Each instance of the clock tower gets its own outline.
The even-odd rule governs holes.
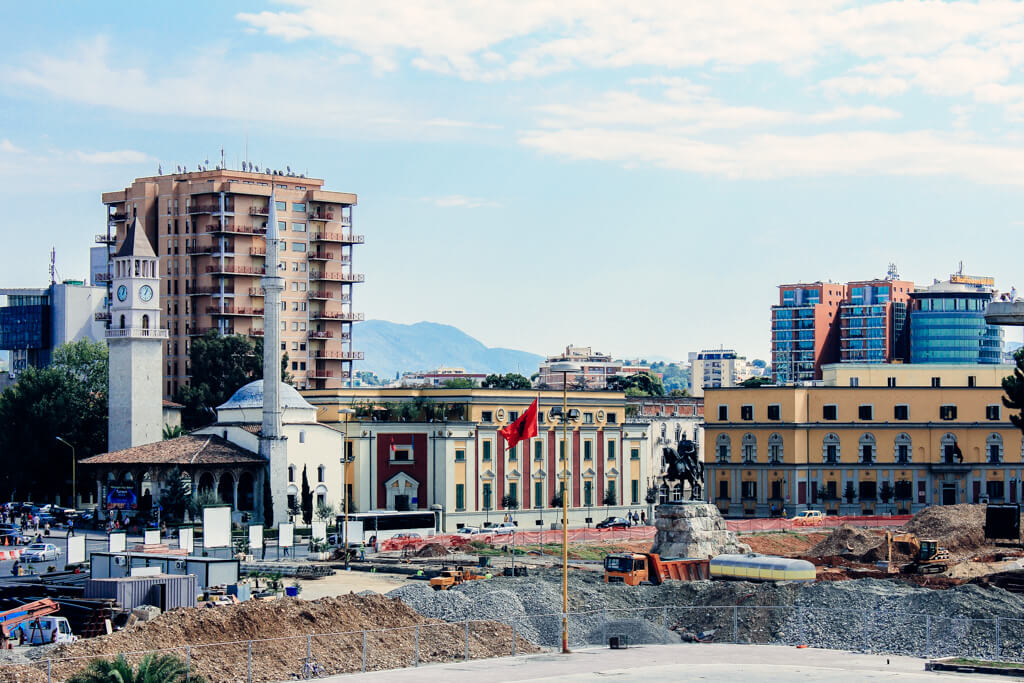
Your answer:
[[[113,259],[111,321],[106,337],[109,349],[108,432],[108,452],[160,441],[162,437],[162,346],[168,338],[168,331],[160,327],[160,281],[157,256],[144,230],[142,222],[136,216],[128,226],[125,238]]]

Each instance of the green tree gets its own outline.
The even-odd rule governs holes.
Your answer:
[[[616,496],[614,486],[610,483],[609,483],[604,496],[602,503],[607,506],[612,506],[617,504]]]
[[[68,678],[68,683],[178,683],[186,681],[201,683],[207,681],[204,677],[189,673],[185,664],[181,659],[172,655],[160,655],[155,653],[144,656],[136,669],[121,654],[115,659],[92,659],[86,669]]]
[[[169,440],[183,436],[187,433],[181,425],[176,425],[172,426],[168,424],[164,424],[162,432],[163,440]]]
[[[561,491],[557,491],[552,498],[550,502],[550,507],[555,508],[563,508],[563,496]]]
[[[189,481],[183,479],[180,469],[174,468],[166,475],[165,484],[161,493],[160,502],[166,517],[174,521],[182,521],[185,511],[189,509],[191,501]]]
[[[506,509],[513,510],[517,510],[519,507],[519,501],[517,497],[510,494],[508,494],[502,497],[502,507]]]
[[[674,398],[688,397],[690,396],[689,392],[685,389],[672,389],[668,395]]]
[[[464,389],[473,388],[475,384],[473,380],[466,378],[454,378],[443,381],[442,387],[448,389]]]
[[[229,399],[237,389],[250,382],[262,378],[263,348],[263,337],[253,339],[242,335],[223,335],[213,330],[193,340],[189,353],[191,380],[189,385],[180,387],[175,397],[176,401],[184,405],[183,420],[186,427],[194,428],[215,422],[215,408]],[[287,371],[288,354],[282,355],[281,381],[287,381],[291,378]]]
[[[489,374],[484,380],[481,386],[484,388],[492,388],[518,390],[527,390],[532,388],[531,381],[519,373],[509,373],[507,374]]]
[[[73,445],[75,458],[80,459],[107,451],[107,378],[108,368],[106,346],[100,343],[83,340],[56,348],[50,366],[41,369],[29,368],[19,375],[18,382],[0,395],[0,479],[0,492],[6,500],[14,496],[24,499],[31,494],[39,499],[57,494],[69,499],[71,491],[71,450],[56,439],[57,435]]]
[[[1002,399],[1003,406],[1018,412],[1009,414],[1010,421],[1024,433],[1024,346],[1016,350],[1013,355],[1016,366],[1012,375],[1005,377],[1002,381],[1002,387],[1006,395]]]
[[[192,518],[198,520],[202,518],[204,507],[217,506],[221,506],[226,504],[225,502],[215,490],[209,489],[205,489],[197,492],[196,496],[189,503],[189,511]]]
[[[326,522],[334,518],[334,511],[332,507],[326,503],[318,503],[315,508],[315,515],[317,520]]]
[[[611,391],[622,391],[628,396],[665,396],[665,388],[660,378],[648,372],[641,372],[628,375],[616,375],[607,380],[607,388]]]
[[[844,497],[846,498],[848,504],[852,504],[857,494],[854,485],[852,481],[847,481],[844,493]]]
[[[772,384],[771,378],[767,377],[751,377],[739,383],[741,387],[754,388]]]
[[[306,466],[304,465],[302,474],[301,491],[301,509],[303,522],[307,525],[311,523],[313,516],[313,495],[309,485]]]

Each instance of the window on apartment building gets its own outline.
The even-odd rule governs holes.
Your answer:
[[[781,409],[780,405],[776,404],[771,405],[767,406],[767,419],[777,421],[781,419]]]
[[[306,349],[306,343],[304,342],[300,342],[299,346],[299,350],[301,351],[305,351]]]
[[[306,212],[306,203],[293,203],[293,212]]]
[[[859,387],[859,377],[850,377],[849,380],[849,386],[852,387]]]
[[[491,461],[491,441],[484,441],[482,444],[482,457],[481,455],[483,461]]]
[[[894,420],[909,420],[909,404],[900,404],[894,406]]]
[[[540,440],[539,440],[534,443],[534,461],[542,461],[543,457],[542,448],[542,444]]]
[[[957,417],[957,406],[953,405],[944,405],[940,407],[940,419],[945,420],[955,420]]]
[[[616,441],[608,441],[607,446],[607,460],[616,460]]]
[[[486,423],[491,423],[493,420],[493,415],[492,411],[481,411],[481,422]]]
[[[741,408],[741,419],[745,421],[753,421],[753,411],[754,409],[752,405],[742,405]]]
[[[718,421],[728,421],[728,405],[718,405]]]
[[[640,450],[637,448],[632,448],[630,452],[630,459],[633,460],[639,460],[640,458]]]
[[[306,252],[307,248],[307,244],[304,242],[293,241],[292,244],[292,251],[297,252]]]
[[[967,386],[972,388],[977,386],[976,380],[977,380],[976,376],[972,375],[969,375],[967,379]]]
[[[584,412],[583,415],[584,420],[583,420],[585,424],[593,424],[594,420],[594,416],[592,412]]]
[[[307,369],[306,362],[304,361],[300,361],[299,366],[300,371],[304,371]]]
[[[292,365],[291,369],[294,371],[297,371],[298,369],[297,365],[298,365],[297,361],[292,361],[291,365]]]
[[[455,449],[455,462],[465,462],[465,449]]]
[[[941,378],[939,377],[932,377],[931,380],[931,387],[936,388],[941,387]]]
[[[823,405],[822,410],[822,420],[837,420],[837,413],[838,409],[836,404],[829,404],[827,405]]]
[[[457,511],[465,511],[465,484],[456,484],[455,489],[455,506]]]
[[[593,456],[592,445],[594,444],[590,441],[584,441],[584,460],[592,460]]]
[[[288,482],[293,483],[295,480],[295,467],[296,466],[292,465],[288,467]]]
[[[633,479],[631,482],[631,504],[635,505],[639,504],[639,480]]]
[[[609,412],[607,415],[607,424],[617,424],[617,413],[613,412]]]
[[[888,377],[887,380],[887,387],[892,388],[897,386],[897,378],[895,377]]]
[[[288,231],[287,230],[287,222],[285,221],[277,221],[277,226],[279,233]]]
[[[858,419],[863,420],[873,420],[873,405],[867,404],[861,404],[858,408]]]
[[[287,202],[283,201],[276,201],[275,206],[278,211],[286,211],[287,209]]]
[[[1000,420],[1000,405],[986,405],[986,419],[989,420],[996,421]]]
[[[307,223],[292,223],[292,230],[295,232],[307,232]]]
[[[317,479],[318,483],[325,483],[325,477],[326,469],[324,465],[319,465],[317,469]]]

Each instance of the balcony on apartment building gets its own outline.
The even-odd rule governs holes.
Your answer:
[[[333,260],[345,264],[349,263],[351,259],[348,255],[338,254],[332,252],[317,249],[307,252],[307,260],[321,260],[326,261]]]
[[[247,316],[254,317],[263,316],[264,312],[264,308],[233,306],[227,306],[221,307],[213,306],[209,306],[205,308],[208,315],[229,316]]]
[[[127,213],[123,211],[116,211],[108,214],[108,222],[115,222],[127,221]]]
[[[319,271],[311,270],[309,274],[310,279],[318,281],[332,281],[350,283],[364,282],[365,278],[365,274],[353,273]]]
[[[326,300],[339,301],[343,303],[347,303],[351,300],[351,296],[349,294],[337,292],[333,292],[329,290],[309,290],[308,297],[315,300]]]
[[[310,242],[334,242],[344,244],[363,244],[365,239],[363,235],[347,234],[339,232],[310,232]]]
[[[94,315],[94,321],[111,321],[111,312],[96,312]]]
[[[203,234],[219,234],[223,233],[240,234],[259,236],[266,235],[267,231],[266,227],[259,227],[253,224],[248,224],[238,225],[231,223],[225,223],[223,224],[219,223],[210,223],[205,226]]]
[[[231,264],[229,263],[221,264],[206,265],[205,272],[209,274],[224,275],[241,275],[245,276],[262,275],[265,273],[265,267],[261,266],[250,266]]]
[[[186,287],[186,296],[217,296],[234,297],[234,291],[226,287],[222,295],[220,285],[211,285],[207,286],[200,286]]]
[[[234,211],[233,206],[229,201],[222,210],[218,202],[197,202],[188,206],[185,212],[189,215],[209,214],[210,215],[233,215]]]
[[[109,235],[101,234],[95,234],[95,243],[100,244],[112,245],[116,244],[116,234]]]
[[[364,360],[364,352],[358,351],[343,351],[315,349],[310,351],[310,357],[320,360],[332,360],[347,361]]]
[[[252,206],[249,209],[249,216],[269,216],[269,211],[268,207]]]
[[[364,320],[364,313],[341,312],[315,311],[310,313],[310,318],[316,320],[330,320],[346,322],[355,322]]]

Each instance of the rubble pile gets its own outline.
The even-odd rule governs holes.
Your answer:
[[[808,551],[808,555],[817,557],[840,556],[846,555],[860,557],[883,542],[884,538],[875,533],[845,524],[838,527],[824,539]]]

